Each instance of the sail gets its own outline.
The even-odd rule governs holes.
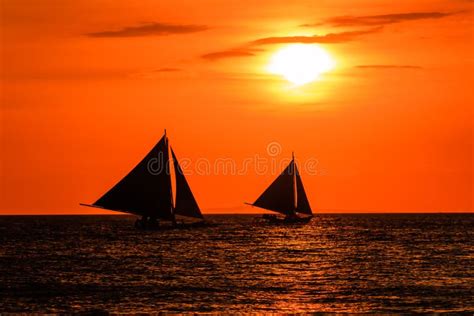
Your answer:
[[[122,211],[139,215],[152,216],[162,219],[171,219],[172,213],[171,181],[169,169],[169,158],[167,138],[164,136],[138,165],[127,175],[104,195],[93,204],[95,206],[118,211]]]
[[[296,184],[297,198],[297,203],[296,212],[305,214],[312,215],[312,211],[308,201],[302,181],[298,170],[295,163]]]
[[[172,148],[171,150],[176,178],[176,201],[174,211],[175,214],[189,217],[198,218],[203,218],[202,214],[189,186],[183,172],[181,168],[174,152]]]
[[[293,159],[285,169],[252,205],[288,215],[294,213],[295,207],[294,177],[294,176],[294,163]]]

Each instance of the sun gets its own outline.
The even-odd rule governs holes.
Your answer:
[[[297,86],[303,85],[318,79],[320,75],[334,68],[335,63],[329,54],[325,50],[318,46],[313,44],[293,44],[285,47],[276,52],[272,57],[267,69],[270,73],[280,75],[290,82]]]

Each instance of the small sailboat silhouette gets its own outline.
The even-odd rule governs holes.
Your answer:
[[[280,219],[274,215],[266,214],[261,218],[273,223],[306,223],[310,221],[313,215],[299,172],[293,155],[290,163],[264,192],[260,196],[254,203],[246,203],[246,204],[272,211],[285,215],[285,219]],[[304,217],[297,216],[303,213]]]
[[[185,224],[177,225],[176,215],[203,220],[203,216],[181,168],[172,147],[170,147],[166,131],[160,140],[136,167],[131,170],[128,174],[93,204],[79,204],[83,206],[100,208],[139,215],[143,219],[136,221],[137,228],[158,228],[160,220],[172,222],[174,228]],[[173,199],[171,163],[173,166],[176,191],[175,202]],[[193,225],[204,223],[203,221]]]

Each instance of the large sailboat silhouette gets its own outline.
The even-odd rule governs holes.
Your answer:
[[[293,154],[291,162],[264,192],[260,196],[254,203],[245,203],[247,204],[286,215],[282,220],[274,215],[268,214],[263,215],[262,219],[266,220],[272,223],[306,223],[310,221],[313,216],[312,212]],[[297,215],[303,213],[303,217]]]
[[[202,214],[172,147],[171,147],[165,130],[163,137],[141,161],[121,180],[93,204],[80,204],[84,206],[93,207],[134,214],[143,217],[135,223],[138,228],[158,228],[160,220],[172,223],[172,227],[184,226],[184,223],[177,224],[177,216],[203,220]],[[176,192],[174,200],[172,189],[172,169],[174,169],[174,175]],[[192,223],[195,225],[204,222]]]

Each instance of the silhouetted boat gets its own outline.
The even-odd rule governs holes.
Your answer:
[[[173,150],[169,144],[165,129],[165,134],[161,139],[137,166],[119,182],[93,204],[80,204],[84,206],[93,207],[134,214],[143,217],[135,222],[137,228],[151,229],[164,227],[159,225],[159,221],[171,222],[173,228],[186,228],[206,225],[198,205],[194,197]],[[181,220],[178,224],[176,216],[181,216],[200,220],[199,222],[185,223]],[[176,191],[176,196],[174,202],[172,188],[172,170],[171,165],[173,166]]]
[[[261,219],[267,222],[278,224],[301,224],[308,223],[313,216],[313,214],[307,198],[301,178],[297,168],[295,160],[293,155],[291,162],[266,190],[262,194],[254,203],[245,203],[247,204],[258,207],[285,215],[285,217],[281,218],[271,214],[265,214]],[[302,218],[299,214],[305,215]]]

